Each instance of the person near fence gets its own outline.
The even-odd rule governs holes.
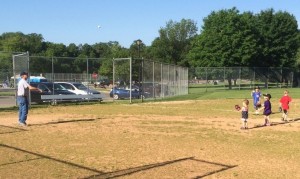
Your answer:
[[[265,99],[264,103],[263,108],[264,106],[264,113],[263,111],[264,119],[265,121],[264,126],[271,126],[271,123],[270,116],[272,113],[272,108],[270,100],[271,99],[271,95],[269,94],[265,94],[263,95],[264,97],[264,101]]]
[[[288,122],[287,116],[288,117],[289,104],[292,100],[292,99],[288,94],[288,90],[285,90],[284,93],[283,97],[280,100],[280,105],[282,113],[282,121]]]
[[[28,101],[29,93],[30,90],[36,90],[42,92],[40,89],[30,86],[27,81],[26,81],[28,77],[28,73],[26,72],[21,72],[20,76],[21,78],[18,83],[17,97],[17,101],[19,106],[19,124],[20,126],[24,126],[28,125],[26,123],[28,111],[29,103]]]
[[[251,93],[251,95],[253,99],[253,105],[255,110],[255,114],[259,114],[260,100],[261,95],[260,88],[261,87],[257,86],[255,88]]]

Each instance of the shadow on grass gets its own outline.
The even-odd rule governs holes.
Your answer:
[[[205,174],[194,177],[193,178],[193,179],[197,179],[212,175],[226,170],[230,170],[229,169],[237,167],[239,165],[227,165],[219,163],[207,161],[205,160],[193,159],[195,158],[191,159],[192,160],[204,163],[215,165],[223,167],[223,168],[206,173]]]
[[[35,159],[47,159],[52,161],[57,162],[64,164],[81,169],[100,174],[104,172],[95,169],[84,166],[70,162],[45,155],[34,152],[29,151],[19,148],[0,143],[0,147],[4,147],[5,148],[14,150],[25,153],[25,154],[29,154],[39,157]],[[11,163],[7,163],[5,164],[0,164],[0,166],[3,165],[13,164]],[[24,162],[26,161],[22,161],[20,162]],[[15,162],[16,164],[19,162]],[[30,161],[29,159],[28,161]]]
[[[35,126],[53,125],[60,124],[68,123],[85,122],[91,122],[102,118],[97,118],[95,119],[85,119],[69,120],[57,121],[45,123],[33,124],[28,124],[28,127]],[[6,128],[10,130],[3,132],[0,131],[0,135],[3,134],[15,133],[20,132],[24,132],[29,130],[25,130],[28,128],[26,127],[14,127],[2,125],[0,125],[0,130],[2,128]]]
[[[31,124],[27,125],[30,127],[31,126],[38,126],[51,125],[60,124],[69,123],[84,122],[89,122],[97,120],[95,119],[78,119],[76,120],[68,120],[58,121],[45,123],[37,124]],[[98,117],[97,119],[99,119]]]
[[[297,119],[288,120],[286,123],[285,121],[279,122],[272,122],[271,126],[259,125],[249,128],[248,129],[248,130],[253,129],[265,127],[270,127],[279,125],[283,125],[292,123],[296,122],[300,120],[300,118],[295,118]]]
[[[8,163],[0,164],[0,166],[4,166],[9,165],[17,164],[25,162],[29,162],[30,161],[42,159],[43,158],[38,157],[38,158],[29,159],[20,161],[12,162]]]
[[[22,128],[12,127],[10,126],[0,125],[0,128],[6,128],[10,130],[11,131],[4,132],[0,132],[0,134],[5,134],[14,133],[28,131],[26,129]]]
[[[154,168],[156,168],[164,166],[178,162],[184,161],[187,160],[191,159],[194,157],[189,157],[187,158],[183,158],[175,160],[158,163],[151,164],[137,167],[130,168],[122,170],[120,170],[112,172],[105,173],[97,175],[93,175],[88,177],[86,177],[86,179],[91,178],[95,178],[99,179],[106,178],[113,178],[120,177],[128,175],[139,172],[147,170]]]
[[[236,167],[238,165],[232,166],[223,164],[196,159],[193,157],[186,157],[188,158],[183,158],[164,162],[151,164],[142,166],[125,169],[112,172],[105,173],[97,175],[90,176],[85,178],[85,179],[94,178],[100,179],[115,178],[122,177],[136,173],[143,171],[149,170],[155,168],[162,167],[176,163],[184,161],[195,161],[197,162],[211,164],[223,167],[223,168],[219,170],[215,170],[199,176],[193,177],[196,179],[211,175],[217,173]]]
[[[0,164],[0,166],[11,165],[35,160],[46,159],[50,160],[54,162],[58,162],[67,165],[80,169],[89,171],[95,173],[95,174],[84,178],[113,178],[125,176],[130,175],[135,173],[152,169],[165,166],[184,161],[197,161],[195,162],[210,164],[222,167],[221,169],[212,171],[204,174],[203,175],[194,177],[195,178],[201,178],[207,176],[227,170],[236,167],[237,165],[231,166],[233,165],[227,165],[219,163],[196,159],[193,157],[182,158],[174,160],[157,163],[146,165],[116,171],[110,172],[105,172],[92,168],[74,163],[59,159],[49,156],[34,152],[33,152],[16,147],[3,144],[0,143],[0,147],[13,150],[27,154],[30,154],[35,156],[36,158],[19,161]]]

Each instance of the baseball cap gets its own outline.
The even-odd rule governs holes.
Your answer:
[[[256,86],[255,89],[260,89],[260,87],[258,86]]]
[[[263,94],[263,96],[265,96],[269,98],[270,99],[271,99],[271,95],[267,93],[268,94]]]
[[[28,73],[24,71],[20,73],[20,76],[27,75],[28,75]]]

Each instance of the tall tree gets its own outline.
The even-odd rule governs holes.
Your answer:
[[[189,57],[191,66],[211,66],[215,67],[232,66],[246,66],[250,64],[251,59],[255,59],[256,55],[256,48],[258,40],[256,35],[257,33],[254,28],[254,23],[255,19],[252,13],[248,12],[241,14],[239,12],[236,8],[233,8],[228,10],[221,10],[217,12],[212,12],[208,17],[204,19],[204,23],[202,33],[198,36],[197,36],[193,42],[192,48],[189,53]]]
[[[196,24],[197,23],[192,20],[188,19],[183,19],[179,22],[173,21],[171,20],[166,23],[166,27],[160,29],[159,32],[159,37],[154,40],[151,48],[150,53],[153,57],[154,58],[162,60],[160,61],[176,64],[181,64],[185,63],[186,54],[187,54],[190,48],[190,43],[192,38],[197,34],[197,29],[198,31]]]
[[[291,67],[295,65],[297,51],[299,47],[298,34],[298,26],[295,17],[287,12],[281,12],[283,11],[276,12],[272,9],[261,11],[257,16],[256,27],[259,32],[260,39],[259,42],[259,58],[257,58],[258,62],[257,64],[261,66],[272,67]]]
[[[75,45],[77,44],[72,43],[68,45],[67,48],[67,52],[69,57],[77,57],[79,53],[79,48]]]

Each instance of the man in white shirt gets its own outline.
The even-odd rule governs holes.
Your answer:
[[[29,102],[28,104],[29,91],[32,90],[37,90],[41,92],[41,90],[37,88],[31,86],[27,83],[28,73],[26,72],[21,72],[20,76],[21,78],[21,79],[18,83],[17,97],[17,101],[19,106],[19,124],[20,126],[24,126],[28,125],[26,123],[28,111]]]

